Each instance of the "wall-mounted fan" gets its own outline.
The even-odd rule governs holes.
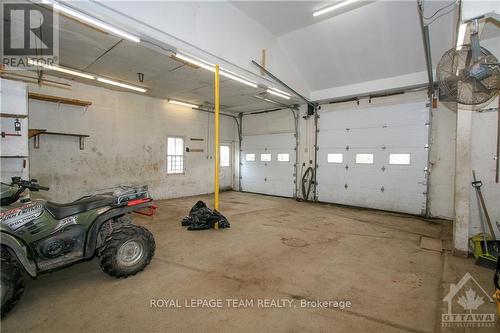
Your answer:
[[[498,94],[500,87],[500,70],[498,61],[494,55],[486,49],[479,45],[479,39],[477,33],[471,35],[471,44],[463,45],[460,50],[452,49],[448,50],[442,57],[437,66],[436,72],[439,88],[439,98],[441,102],[449,108],[453,110],[457,110],[457,103],[470,106],[472,110],[480,109],[482,105],[494,98]]]

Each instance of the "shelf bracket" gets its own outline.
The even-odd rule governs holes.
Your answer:
[[[82,136],[79,137],[79,142],[80,150],[84,150],[84,137]]]

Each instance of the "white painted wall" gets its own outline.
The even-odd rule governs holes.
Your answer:
[[[26,83],[10,80],[0,79],[0,113],[13,114],[26,116],[28,111],[27,92],[27,87]],[[21,124],[21,131],[17,132],[22,136],[8,136],[0,138],[0,156],[29,156],[28,145],[28,117],[18,119]],[[25,179],[29,178],[29,158],[0,158],[1,181],[5,183],[10,183],[12,177],[21,177]],[[1,131],[10,134],[15,134],[15,118],[6,118],[2,117],[0,120],[1,126]]]
[[[471,169],[476,171],[478,179],[483,180],[483,185],[482,189],[487,208],[492,222],[500,221],[500,183],[495,183],[495,156],[499,158],[496,145],[497,131],[498,112],[479,113],[475,112],[472,115],[471,160]],[[480,232],[480,217],[478,208],[478,204],[475,191],[471,191],[469,234],[471,236]],[[500,34],[497,33],[498,38],[489,39],[481,42],[481,46],[485,47],[499,59],[500,57]],[[498,107],[498,97],[484,108],[494,108]],[[498,238],[500,236],[500,230],[493,226]],[[497,3],[497,9],[500,4]]]
[[[438,107],[432,110],[432,129],[430,158],[431,170],[429,196],[430,194],[429,210],[431,216],[448,219],[454,219],[454,201],[455,157],[456,125],[456,112],[450,110],[440,103],[438,103]]]
[[[161,199],[213,192],[213,115],[183,107],[170,104],[163,100],[71,82],[73,87],[71,91],[54,88],[30,85],[29,91],[92,101],[92,105],[86,111],[84,108],[40,101],[30,100],[29,107],[30,128],[39,128],[53,131],[91,135],[85,140],[85,150],[79,150],[78,138],[42,135],[39,149],[33,149],[33,138],[30,142],[31,166],[31,176],[39,179],[40,184],[49,186],[51,191],[39,194],[53,200],[63,202],[70,201],[97,189],[124,184],[148,184],[154,198]],[[203,153],[185,153],[185,175],[166,175],[166,142],[169,135],[184,136],[186,147],[204,149]],[[237,141],[237,129],[233,119],[221,116],[221,140],[232,142]],[[191,138],[204,138],[203,142],[188,140]]]
[[[278,111],[254,114],[247,114],[243,116],[243,126],[242,131],[243,135],[273,134],[280,133],[292,133],[295,131],[294,124],[294,118],[292,112],[288,109]]]
[[[475,170],[477,178],[483,182],[482,190],[485,203],[495,231],[497,236],[500,237],[500,232],[495,225],[495,221],[500,222],[500,184],[495,182],[495,173],[496,165],[495,156],[497,156],[496,150],[497,128],[498,112],[489,112],[481,113],[473,112],[472,117],[471,158],[471,169]],[[480,215],[478,207],[478,200],[475,191],[471,189],[469,236],[482,232],[480,225]],[[490,106],[498,107],[498,98]]]

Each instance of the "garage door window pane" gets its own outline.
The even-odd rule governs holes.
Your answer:
[[[327,157],[327,162],[330,163],[342,163],[343,161],[343,154],[339,153],[334,153],[336,154],[328,154]]]
[[[368,154],[362,153],[364,154],[356,154],[356,163],[359,164],[373,164],[374,162],[374,155],[372,154]]]
[[[410,161],[411,159],[410,154],[390,154],[389,157],[389,164],[394,165],[410,165]]]
[[[281,154],[277,154],[277,161],[280,162],[289,162],[290,160],[290,155],[287,153],[279,153]]]
[[[246,154],[245,156],[245,160],[248,161],[255,161],[255,154]]]
[[[220,146],[220,166],[223,167],[229,167],[230,165],[230,147],[228,146],[222,145],[224,146]]]
[[[261,154],[260,156],[260,160],[266,162],[272,161],[271,160],[271,154],[265,153],[267,154]]]
[[[183,138],[175,137],[168,137],[167,142],[167,174],[175,174],[184,172],[184,142]]]

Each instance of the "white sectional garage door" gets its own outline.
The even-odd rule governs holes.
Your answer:
[[[320,113],[318,140],[318,154],[317,193],[319,201],[424,215],[426,206],[426,176],[428,140],[428,114],[429,110],[425,101],[423,102],[330,111]]]
[[[288,197],[293,197],[295,189],[294,179],[295,147],[296,141],[293,133],[281,133],[279,134],[247,135],[242,137],[241,158],[241,186],[243,191]]]

